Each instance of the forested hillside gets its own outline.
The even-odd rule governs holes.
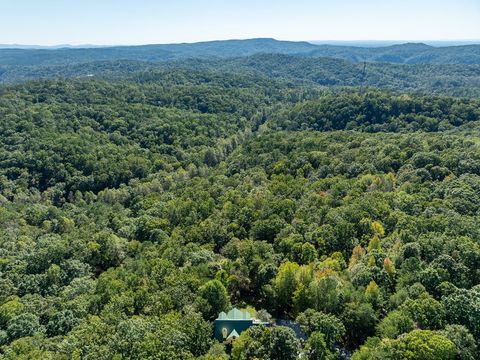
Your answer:
[[[0,64],[5,65],[69,65],[94,61],[113,60],[161,61],[186,58],[225,58],[239,56],[246,56],[261,53],[295,54],[309,52],[317,48],[316,45],[305,42],[278,41],[273,39],[249,39],[247,40],[234,40],[203,42],[187,44],[176,44],[108,47],[94,48],[80,48],[76,49],[68,48],[48,50],[44,49],[0,49]]]
[[[134,61],[93,62],[84,65],[60,66],[4,67],[6,79],[15,83],[0,88],[0,359],[271,359],[479,359],[480,327],[480,110],[478,65],[409,65],[369,64],[364,72],[363,65],[341,60],[271,54],[223,59],[191,59],[157,64]],[[252,326],[231,344],[224,345],[213,339],[213,319],[233,307],[245,309],[263,321],[288,320],[299,326],[302,337],[286,326]],[[19,82],[31,77],[47,79]]]
[[[177,44],[165,44],[134,46],[121,46],[82,48],[41,49],[0,49],[0,65],[69,65],[94,61],[119,60],[160,61],[190,58],[225,58],[258,54],[286,54],[302,56],[338,58],[353,61],[381,62],[403,64],[480,64],[480,45],[449,46],[435,47],[420,43],[410,43],[372,48],[366,47],[331,45],[317,45],[306,42],[280,41],[267,38],[217,41]]]
[[[310,56],[317,56],[338,58],[355,61],[364,61],[383,62],[403,64],[478,64],[480,59],[480,45],[474,45],[435,47],[420,43],[408,43],[383,47],[368,48],[343,46],[321,45],[316,49],[307,54]]]
[[[379,63],[360,64],[338,59],[318,58],[303,58],[279,54],[266,54],[220,60],[192,59],[159,63],[132,61],[108,61],[74,65],[44,66],[0,66],[0,82],[7,83],[36,79],[49,78],[92,78],[104,80],[120,80],[126,77],[132,80],[150,80],[175,73],[182,77],[201,72],[207,77],[219,77],[236,75],[249,81],[282,80],[293,85],[315,85],[332,88],[358,87],[384,89],[389,91],[470,97],[480,97],[480,65],[432,65],[428,64],[402,65]]]

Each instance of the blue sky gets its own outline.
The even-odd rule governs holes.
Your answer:
[[[218,39],[269,37],[287,40],[457,40],[480,39],[480,0],[259,0],[54,0],[0,0],[0,44],[36,44],[41,45],[68,44],[133,44],[187,42]]]

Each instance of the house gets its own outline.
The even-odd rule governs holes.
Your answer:
[[[216,320],[214,325],[215,329],[215,338],[219,341],[223,342],[228,341],[232,341],[239,337],[241,333],[249,328],[254,325],[268,325],[268,323],[263,322],[253,318],[251,316],[248,312],[243,312],[235,308],[226,313],[222,311]]]

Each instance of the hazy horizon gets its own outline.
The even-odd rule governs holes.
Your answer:
[[[75,44],[67,43],[48,45],[17,43],[0,43],[0,48],[30,48],[34,49],[51,48],[95,48],[108,47],[137,46],[160,45],[168,45],[187,44],[204,43],[220,41],[244,41],[258,39],[272,39],[278,41],[305,42],[317,45],[357,46],[364,47],[380,47],[411,43],[423,43],[432,46],[438,47],[451,46],[474,45],[480,44],[480,39],[458,39],[446,40],[440,39],[418,40],[411,40],[407,39],[403,40],[373,39],[359,40],[290,40],[278,39],[271,37],[263,38],[228,39],[216,39],[188,42],[154,43],[132,44],[125,43],[123,44],[97,44],[91,43]]]

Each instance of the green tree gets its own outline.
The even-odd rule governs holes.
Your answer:
[[[299,314],[296,319],[296,322],[301,326],[303,331],[309,336],[314,332],[320,333],[324,336],[324,340],[328,346],[330,348],[344,336],[346,332],[344,325],[337,317],[331,314],[327,314],[310,309],[309,309],[304,312]]]
[[[348,342],[352,347],[356,347],[363,343],[367,337],[374,335],[375,331],[375,327],[377,320],[377,316],[371,305],[366,303],[347,303],[342,316],[342,321],[345,326]]]
[[[44,332],[44,328],[40,325],[38,316],[31,313],[23,313],[11,319],[11,320],[6,330],[8,336],[10,340],[16,339],[29,336],[33,336],[35,334]]]
[[[281,310],[287,311],[291,308],[292,300],[293,295],[298,285],[296,273],[299,268],[298,264],[290,262],[286,262],[281,264],[278,270],[278,272],[274,280],[275,287],[276,299],[278,305]]]
[[[213,319],[217,317],[220,312],[227,310],[230,304],[229,299],[227,292],[225,288],[221,282],[217,280],[210,280],[200,287],[198,293],[201,300],[200,309],[206,318]]]
[[[406,358],[418,360],[422,359],[429,360],[439,359],[440,360],[454,359],[456,352],[455,345],[447,338],[434,332],[422,330],[415,330],[411,332],[403,335],[397,340],[397,343],[392,347],[395,348],[398,346],[398,350]]]
[[[469,290],[463,289],[458,289],[444,298],[442,302],[445,306],[447,316],[449,323],[455,323],[466,326],[473,335],[478,338],[480,335],[480,288],[478,285]]]
[[[326,360],[334,358],[332,353],[329,349],[322,333],[320,332],[313,332],[308,339],[305,345],[305,349],[307,354],[308,359],[315,360]]]
[[[453,360],[456,356],[456,349],[454,344],[446,337],[432,331],[426,330],[416,330],[402,335],[397,339],[393,340],[389,339],[385,339],[381,341],[378,339],[368,342],[363,346],[352,356],[352,360],[389,359],[433,360]]]
[[[267,349],[268,358],[274,360],[293,360],[297,359],[300,347],[300,343],[296,336],[295,332],[291,329],[286,327],[279,326],[272,328],[269,334],[268,339],[265,345]]]
[[[480,355],[477,343],[473,335],[469,332],[467,328],[461,325],[447,325],[444,330],[441,331],[441,334],[452,341],[455,344],[457,353],[457,359],[464,360],[471,360],[478,359]]]
[[[266,358],[267,354],[267,349],[265,346],[266,340],[268,337],[268,331],[264,327],[260,326],[251,327],[242,333],[235,341],[232,348],[231,356],[232,360],[246,360],[255,359]]]
[[[441,328],[445,321],[445,309],[442,303],[438,302],[425,292],[416,300],[409,299],[400,306],[399,310],[409,316],[416,324],[419,328],[437,329]]]
[[[395,310],[388,313],[387,316],[380,321],[377,327],[377,334],[383,338],[389,338],[393,339],[404,333],[409,332],[413,330],[415,325],[413,320],[406,314],[400,311]]]

